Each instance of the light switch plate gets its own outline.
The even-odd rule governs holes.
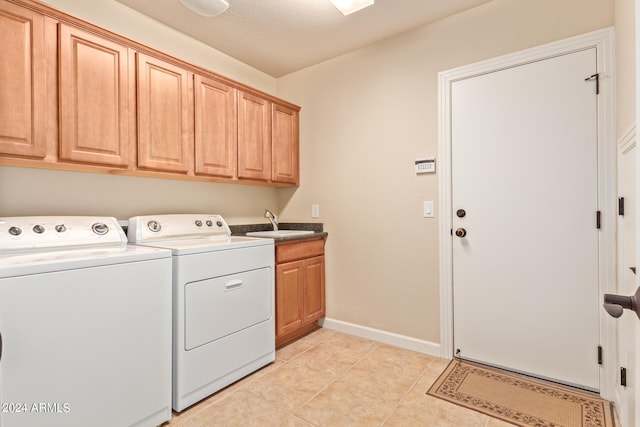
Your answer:
[[[433,218],[434,216],[434,201],[424,201],[423,204],[423,217],[426,218]]]
[[[311,217],[314,218],[319,218],[320,215],[319,210],[319,205],[317,204],[312,204],[311,209]]]

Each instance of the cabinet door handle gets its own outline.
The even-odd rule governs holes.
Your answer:
[[[2,358],[2,350],[3,346],[2,335],[0,332],[0,362]]]
[[[227,282],[225,285],[225,289],[228,291],[240,288],[243,284],[243,281],[241,280],[234,280]]]

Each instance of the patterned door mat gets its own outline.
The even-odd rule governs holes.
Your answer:
[[[470,362],[457,360],[453,360],[428,391],[427,394],[520,426],[553,427],[615,427],[611,403],[602,399],[595,394]]]

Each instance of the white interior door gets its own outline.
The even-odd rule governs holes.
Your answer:
[[[598,159],[596,82],[584,80],[596,72],[596,48],[591,48],[452,82],[451,89],[451,175],[452,182],[454,353],[461,357],[595,390],[600,389],[597,350],[599,343],[598,231],[595,224],[598,207]],[[466,230],[466,237],[455,236],[458,229]]]

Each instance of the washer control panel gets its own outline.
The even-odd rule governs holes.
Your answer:
[[[226,222],[220,215],[210,214],[170,214],[168,215],[160,215],[138,216],[129,219],[127,235],[129,242],[134,243],[146,242],[154,240],[187,239],[202,238],[226,238],[230,236],[231,232]]]
[[[127,245],[127,240],[122,229],[115,218],[109,217],[74,216],[27,216],[23,217],[0,217],[0,252],[31,250],[64,247],[99,245]]]

